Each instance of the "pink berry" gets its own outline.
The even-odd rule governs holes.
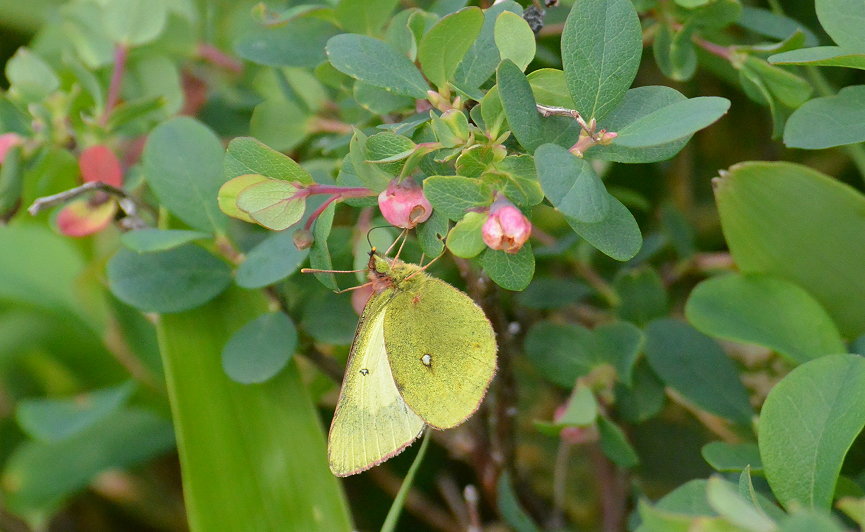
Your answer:
[[[432,213],[432,206],[424,196],[422,188],[409,177],[401,181],[395,179],[391,181],[386,189],[379,195],[378,200],[380,210],[385,219],[394,226],[402,228],[412,228],[427,220]]]

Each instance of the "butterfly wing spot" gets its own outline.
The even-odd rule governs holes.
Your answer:
[[[416,295],[412,298],[412,303],[413,305],[417,305],[420,301],[420,294]]]
[[[431,367],[431,356],[428,352],[421,357],[420,358],[421,362],[427,367]]]
[[[365,368],[361,368],[359,372],[361,375],[365,376],[369,374],[369,370]]]

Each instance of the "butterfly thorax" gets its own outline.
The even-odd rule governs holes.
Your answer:
[[[371,254],[368,266],[369,270],[368,277],[372,284],[375,293],[381,293],[388,289],[393,287],[405,290],[415,280],[420,281],[423,276],[423,270],[417,265],[404,262],[398,259],[388,259],[377,255]]]

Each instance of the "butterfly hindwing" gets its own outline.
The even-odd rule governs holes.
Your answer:
[[[338,476],[346,476],[361,472],[386,460],[402,451],[419,437],[424,427],[424,421],[407,406],[397,389],[385,351],[384,333],[385,309],[391,294],[380,294],[372,298],[364,311],[350,355],[337,406],[331,426],[328,441],[328,455],[331,471]]]
[[[495,372],[497,347],[492,327],[484,313],[469,296],[441,280],[420,273],[407,289],[401,290],[389,300],[384,313],[384,340],[390,365],[397,388],[408,405],[423,421],[436,428],[443,429],[457,426],[476,411]]]

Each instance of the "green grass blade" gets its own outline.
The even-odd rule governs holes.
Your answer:
[[[171,402],[183,475],[183,484],[190,528],[193,532],[291,530],[350,530],[351,526],[347,505],[337,480],[328,470],[322,427],[293,361],[276,377],[263,384],[245,385],[231,381],[224,373],[220,361],[221,350],[231,334],[250,319],[266,311],[266,302],[260,293],[231,289],[206,305],[187,312],[161,316],[158,327],[159,339]]]
[[[415,475],[423,459],[430,440],[430,429],[427,429],[417,454],[412,464],[407,473],[382,526],[381,532],[393,532],[396,528],[401,512],[410,489]]]

